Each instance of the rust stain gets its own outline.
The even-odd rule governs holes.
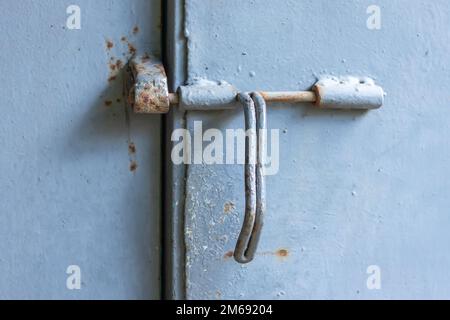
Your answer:
[[[112,76],[108,78],[108,82],[111,82],[117,79],[117,76]]]
[[[277,256],[281,258],[285,258],[289,256],[289,251],[285,249],[281,249],[279,250],[274,254]]]
[[[314,93],[308,92],[284,92],[276,93],[260,92],[260,93],[266,101],[283,103],[290,102],[296,102],[315,101],[316,98]]]
[[[135,54],[137,50],[133,44],[129,43],[128,44],[128,50],[131,55]]]
[[[121,60],[117,60],[115,65],[117,69],[122,69],[123,65],[123,62]]]
[[[132,161],[130,165],[130,170],[131,172],[135,172],[137,170],[138,166],[136,162],[134,161]]]
[[[130,142],[129,145],[128,149],[130,154],[136,154],[137,148],[136,150],[136,145],[132,142]]]
[[[109,100],[107,100],[104,102],[105,106],[109,107],[112,106],[113,102]]]
[[[137,26],[136,25],[133,29],[133,34],[135,35],[139,33],[139,27]]]
[[[233,251],[229,251],[225,253],[224,258],[225,259],[227,260],[228,259],[232,258],[234,254],[234,253]]]
[[[224,213],[228,214],[232,212],[234,212],[235,208],[235,204],[232,202],[227,202],[226,204],[225,202],[224,209]]]
[[[106,43],[106,47],[109,51],[110,50],[114,47],[114,44],[111,40],[107,40]]]
[[[142,101],[146,104],[148,104],[151,99],[149,95],[145,94],[143,94],[142,97]]]
[[[111,70],[111,71],[115,71],[116,69],[116,64],[111,63],[109,66]]]

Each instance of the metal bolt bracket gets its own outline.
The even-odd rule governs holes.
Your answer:
[[[264,132],[266,129],[266,104],[264,98],[258,93],[239,93],[239,100],[244,108],[245,122],[245,128],[250,136],[246,139],[245,156],[246,160],[245,169],[245,213],[243,225],[238,239],[234,253],[234,257],[237,262],[244,264],[251,262],[254,258],[259,242],[264,221],[264,216],[266,208],[266,188],[264,172],[265,159],[266,137]]]
[[[214,81],[198,78],[191,81],[188,85],[180,87],[178,90],[178,99],[179,97],[178,106],[183,110],[195,111],[200,110],[206,111],[217,110],[232,109],[237,107],[238,97],[239,91],[232,85],[224,81]]]

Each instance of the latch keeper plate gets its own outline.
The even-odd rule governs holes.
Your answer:
[[[129,90],[128,95],[128,101],[132,107],[135,113],[144,114],[163,114],[169,112],[170,106],[168,84],[167,77],[162,62],[153,56],[147,54],[134,56],[129,64],[129,82],[127,86]]]

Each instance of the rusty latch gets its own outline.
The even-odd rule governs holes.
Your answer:
[[[178,105],[183,111],[202,110],[208,111],[242,107],[244,108],[246,130],[250,130],[249,136],[246,140],[245,193],[245,215],[242,229],[238,239],[234,255],[236,261],[240,263],[248,263],[252,261],[256,252],[263,224],[263,219],[265,211],[265,186],[264,172],[266,140],[258,135],[266,126],[266,102],[313,103],[317,108],[332,109],[352,109],[367,110],[380,108],[384,104],[385,91],[370,78],[349,76],[343,77],[325,77],[317,82],[311,91],[279,92],[272,92],[256,91],[250,94],[241,92],[231,85],[223,81],[213,81],[202,79],[195,79],[190,83],[179,88],[178,93],[169,93],[166,74],[162,63],[153,57],[146,55],[134,57],[129,64],[130,72],[130,78],[127,86],[129,90],[129,101],[136,113],[168,113],[171,105]]]
[[[168,85],[167,77],[163,66],[161,62],[155,58],[148,55],[144,55],[142,56],[138,56],[132,59],[129,64],[129,74],[130,76],[128,100],[133,109],[137,113],[150,114],[154,113],[159,114],[163,114],[169,112],[170,105]]]

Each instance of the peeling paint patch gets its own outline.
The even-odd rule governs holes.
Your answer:
[[[126,36],[122,36],[120,40],[123,44],[115,45],[113,40],[107,39],[106,42],[106,47],[109,60],[108,61],[109,76],[108,77],[108,84],[118,79],[121,74],[123,67],[124,69],[125,64],[122,60],[115,57],[116,55],[123,56],[125,60],[129,60],[137,51],[136,46],[128,40]],[[139,32],[139,28],[137,26],[132,30],[134,35]]]
[[[115,91],[119,90],[120,81],[124,78],[124,69],[128,60],[138,51],[137,47],[132,42],[133,37],[137,35],[140,31],[140,27],[136,25],[124,35],[119,38],[113,37],[106,38],[105,43],[106,48],[108,76],[107,80],[110,88]],[[123,91],[120,98],[117,93],[112,96],[106,97],[104,104],[105,106],[110,107],[116,104],[120,106],[123,102],[128,137],[127,144],[129,159],[129,170],[132,172],[136,172],[138,168],[137,159],[136,155],[137,151],[136,145],[132,142],[131,131],[131,121],[128,108],[126,104],[125,91]]]
[[[262,252],[255,254],[258,256],[274,256],[281,259],[285,259],[289,257],[290,253],[288,249],[280,249],[274,252]],[[224,260],[228,260],[234,257],[234,251],[230,250],[231,251],[226,252],[223,257]]]

